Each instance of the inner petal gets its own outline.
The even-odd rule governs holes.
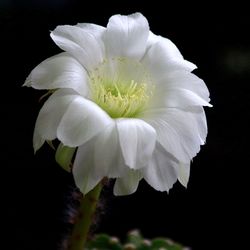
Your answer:
[[[111,58],[113,59],[106,60],[91,72],[90,71],[91,94],[92,100],[104,110],[113,118],[128,117],[137,117],[146,107],[153,92],[153,85],[150,77],[147,71],[140,62],[137,62],[130,59],[122,58]]]

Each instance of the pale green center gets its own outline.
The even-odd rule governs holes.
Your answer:
[[[90,74],[92,100],[104,110],[113,118],[128,117],[137,117],[145,108],[152,94],[153,88],[149,77],[142,64],[131,60],[116,58],[117,59],[106,60]]]

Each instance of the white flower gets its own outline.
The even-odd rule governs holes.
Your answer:
[[[200,151],[200,145],[204,144],[207,134],[207,125],[203,106],[209,106],[209,93],[205,83],[191,72],[197,67],[184,59],[175,45],[168,39],[155,35],[150,30],[146,19],[140,12],[129,16],[115,15],[110,18],[107,28],[93,24],[83,23],[74,26],[66,25],[57,27],[51,34],[52,39],[64,52],[45,60],[34,69],[26,80],[25,85],[38,89],[55,90],[41,109],[36,122],[34,134],[34,150],[38,150],[46,140],[52,140],[57,138],[65,145],[72,147],[78,147],[73,167],[73,173],[76,184],[84,194],[94,188],[99,181],[105,177],[117,178],[113,192],[119,196],[135,192],[139,182],[143,177],[154,189],[167,192],[177,180],[186,186],[189,178],[190,160]]]

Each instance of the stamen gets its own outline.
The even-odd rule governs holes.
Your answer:
[[[142,74],[142,80],[143,81],[139,82],[133,79],[133,74],[131,74],[131,80],[125,79],[122,77],[122,73],[126,73],[121,66],[126,66],[127,68],[130,62],[118,59],[115,63],[118,63],[119,69],[115,75],[108,67],[110,62],[106,61],[101,65],[90,75],[91,83],[91,87],[92,97],[93,101],[97,104],[104,110],[113,118],[128,117],[137,117],[140,113],[145,107],[149,99],[152,95],[152,85],[149,79],[145,82],[146,74]],[[141,65],[137,63],[136,65],[141,72],[144,72]],[[112,62],[114,64],[114,58]],[[138,72],[135,69],[134,72]]]

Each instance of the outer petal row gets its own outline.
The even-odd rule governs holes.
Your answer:
[[[207,106],[211,107],[212,105],[208,103],[210,100],[209,96],[209,92],[204,82],[199,78],[195,75],[191,73],[186,71],[182,71],[178,70],[179,71],[174,71],[164,76],[156,82],[156,86],[154,96],[150,105],[153,107],[164,108],[162,107],[171,108],[180,108],[184,109],[188,108],[192,106]]]
[[[169,191],[169,190],[177,180],[177,173],[176,168],[178,164],[178,161],[171,155],[167,152],[165,150],[159,143],[156,143],[156,148],[150,162],[148,167],[142,169],[142,172],[145,180],[155,189],[159,191]]]
[[[207,132],[207,127],[206,118],[202,107],[195,107],[185,111],[176,108],[160,109],[151,110],[144,113],[144,118],[151,126],[155,128],[157,135],[157,139],[164,148],[168,152],[181,162],[189,163],[192,158],[198,153],[200,149],[200,145],[204,144],[206,138]]]
[[[79,148],[77,154],[74,165],[73,170],[77,186],[80,188],[83,193],[88,193],[104,176],[117,178],[114,189],[115,195],[127,195],[135,192],[141,179],[144,178],[154,189],[161,191],[167,191],[171,188],[178,178],[182,184],[186,186],[189,178],[189,164],[185,164],[181,163],[161,146],[161,144],[157,143],[148,161],[147,165],[139,169],[135,170],[127,167],[125,160],[126,156],[122,155],[122,144],[117,137],[119,133],[117,129],[119,125],[117,124],[108,127],[89,142]],[[129,148],[131,143],[125,145]],[[127,132],[126,136],[130,136]],[[150,145],[150,140],[147,141]]]
[[[88,100],[81,97],[82,96],[77,96],[68,107],[63,116],[57,130],[57,138],[61,141],[66,145],[71,147],[75,147],[79,146],[83,144],[105,128],[114,121],[98,106],[94,103]]]
[[[57,91],[46,101],[39,114],[36,122],[34,134],[34,146],[35,152],[43,144],[44,140],[51,140],[58,138],[63,144],[71,147],[75,147],[83,144],[94,136],[114,121],[100,108],[94,103],[84,98],[72,91],[66,89],[62,89]]]
[[[128,195],[134,193],[137,189],[139,182],[143,177],[141,171],[135,170],[129,170],[129,168],[126,172],[126,174],[119,178],[117,178],[115,183],[114,190],[114,194],[117,195]]]
[[[115,193],[119,194],[124,192],[129,193],[136,189],[137,186],[140,179],[137,170],[130,171],[129,169],[137,169],[145,167],[152,156],[155,146],[156,135],[154,129],[149,125],[143,121],[135,119],[120,119],[108,126],[85,144],[79,147],[74,164],[73,171],[77,185],[83,193],[86,193],[104,177],[117,178],[124,177],[117,182],[121,184],[115,188]],[[83,178],[87,178],[84,173],[87,175],[91,175],[92,180],[86,180]],[[85,164],[91,164],[91,168],[88,166]],[[127,180],[124,183],[124,178]],[[91,163],[87,162],[91,160]]]
[[[51,37],[58,46],[65,51],[69,53],[79,61],[87,70],[91,70],[103,61],[104,53],[104,46],[101,39],[99,39],[92,33],[88,32],[80,27],[76,26],[65,25],[63,26],[57,26],[55,30],[51,32]]]
[[[56,29],[51,32],[51,37],[58,46],[65,51],[66,51],[74,57],[89,71],[93,70],[98,64],[102,62],[105,56],[109,58],[116,57],[126,57],[136,59],[141,59],[145,52],[149,31],[149,26],[145,17],[139,13],[136,13],[128,16],[116,15],[111,17],[106,28],[98,25],[85,23],[78,24],[75,26],[65,25],[56,27]]]
[[[127,171],[126,174],[121,177],[116,179],[114,190],[115,195],[127,195],[135,192],[138,186],[140,180],[143,178],[155,189],[159,191],[169,191],[169,190],[177,180],[178,177],[183,185],[187,185],[189,171],[185,169],[180,167],[185,165],[179,163],[177,159],[167,152],[165,150],[159,143],[157,143],[153,153],[147,166],[141,169],[137,170],[132,169]]]
[[[63,53],[56,55],[47,59],[41,63],[35,68],[32,71],[26,80],[24,86],[32,87],[38,89],[48,89],[69,88],[74,90],[83,96],[87,96],[89,91],[88,82],[88,76],[85,70],[79,62],[73,57],[66,53]]]
[[[33,144],[35,152],[42,146],[45,140],[54,140],[57,136],[57,129],[60,122],[65,112],[70,104],[74,99],[77,95],[76,93],[70,90],[62,89],[55,92],[45,103],[41,109],[37,118],[35,126],[33,140]]]
[[[147,45],[147,49],[145,54],[141,62],[146,65],[154,79],[158,79],[164,75],[168,74],[174,70],[184,70],[190,72],[198,67],[190,62],[183,59],[183,57],[178,49],[169,39],[154,35],[151,31],[150,33]]]
[[[185,165],[178,162],[173,156],[166,152],[164,149],[158,142],[148,165],[148,166],[138,170],[129,169],[124,163],[117,166],[117,172],[114,178],[117,178],[114,188],[114,195],[126,195],[131,194],[136,191],[140,180],[143,178],[155,189],[161,191],[169,191],[178,178],[183,185],[187,185],[189,174],[189,164]],[[105,168],[101,162],[98,166],[95,161],[95,149],[97,144],[95,140],[91,140],[79,148],[77,154],[74,164],[73,171],[74,177],[77,185],[83,193],[87,193],[96,186],[101,179],[106,176],[110,177],[109,174],[109,168]],[[107,155],[112,155],[111,149]],[[120,161],[119,156],[116,156],[116,158]],[[106,145],[109,146],[108,140]],[[112,168],[112,164],[108,166]],[[99,157],[103,155],[102,153]]]
[[[156,189],[163,191],[169,190],[177,179],[177,173],[182,183],[187,183],[187,173],[182,169],[177,169],[178,161],[163,149],[163,148],[158,142],[155,147],[156,134],[154,129],[142,120],[134,119],[119,119],[114,122],[103,114],[101,109],[91,102],[68,90],[58,90],[50,97],[41,110],[37,120],[35,134],[40,136],[43,139],[53,139],[57,137],[65,144],[69,146],[80,146],[77,153],[74,165],[73,172],[77,186],[85,193],[91,190],[104,176],[118,178],[114,191],[118,195],[122,195],[131,193],[135,191],[141,178],[144,177],[147,182]],[[34,145],[39,144],[39,141],[34,141]],[[85,115],[81,114],[84,109]],[[98,127],[94,126],[98,123]],[[49,123],[44,121],[50,121]]]

